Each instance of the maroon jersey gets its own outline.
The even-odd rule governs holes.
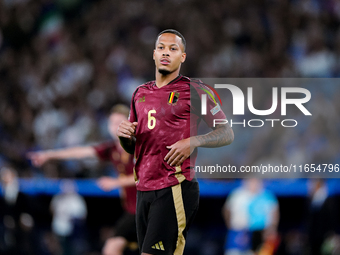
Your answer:
[[[216,111],[209,111],[216,106],[212,99],[208,96],[207,105],[207,115],[200,116],[200,103],[191,104],[193,100],[189,98],[194,97],[200,102],[200,94],[205,93],[201,88],[209,90],[205,85],[199,82],[192,82],[188,77],[178,76],[177,78],[165,86],[158,88],[153,80],[138,87],[134,93],[131,104],[129,122],[138,122],[136,129],[136,138],[135,155],[136,159],[135,170],[135,176],[137,189],[141,191],[147,191],[160,189],[175,185],[186,179],[191,181],[194,176],[194,167],[197,154],[197,150],[194,151],[189,158],[184,161],[182,165],[177,167],[168,165],[164,158],[170,150],[165,147],[176,143],[177,141],[197,135],[198,125],[202,117],[211,128],[213,125],[213,119],[226,119],[222,110]]]
[[[98,158],[104,161],[111,161],[117,170],[120,175],[129,175],[133,174],[133,170],[134,164],[132,155],[127,153],[120,147],[118,147],[114,141],[111,142],[103,143],[93,147],[97,154]],[[120,190],[120,193],[122,200],[124,208],[128,213],[135,214],[136,212],[136,195],[137,191],[135,185],[130,187],[125,187]]]

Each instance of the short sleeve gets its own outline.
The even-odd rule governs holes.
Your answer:
[[[215,98],[217,98],[214,94],[205,84],[197,82],[198,83],[194,83],[191,87],[191,111],[195,114],[201,118],[206,122],[208,126],[212,128],[214,125],[214,119],[226,119],[226,117],[223,111],[218,103]],[[201,113],[202,101],[202,96],[203,94],[207,95],[207,106],[206,115],[202,115]],[[213,98],[211,96],[212,94]]]
[[[265,193],[268,201],[270,202],[273,207],[279,206],[278,205],[278,201],[274,194],[268,191],[265,192]]]
[[[128,119],[131,122],[137,122],[138,120],[137,121],[137,116],[135,106],[135,101],[134,103],[135,96],[138,90],[138,87],[133,94],[131,101],[130,107],[130,111]]]
[[[93,147],[96,152],[97,155],[100,160],[106,161],[110,160],[112,148],[112,143],[104,143],[94,146]]]

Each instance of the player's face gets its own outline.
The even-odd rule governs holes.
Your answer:
[[[165,74],[169,74],[174,72],[179,69],[181,64],[185,61],[186,55],[184,51],[184,45],[183,45],[180,37],[174,34],[169,33],[165,33],[158,37],[156,44],[156,48],[154,51],[153,58],[155,62],[156,68],[160,73]]]
[[[112,138],[116,138],[117,137],[116,133],[119,125],[123,120],[127,120],[127,117],[123,114],[118,113],[114,113],[109,116],[108,125],[108,129],[110,134]]]

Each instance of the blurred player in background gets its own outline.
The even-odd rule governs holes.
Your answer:
[[[329,195],[329,193],[326,181],[322,179],[309,179],[309,187],[308,212],[306,216],[307,235],[308,235],[307,249],[310,255],[327,254],[339,254],[340,244],[340,237],[337,233],[339,228],[339,213],[333,197]]]
[[[61,192],[53,196],[50,205],[50,209],[53,215],[52,224],[52,231],[57,237],[59,241],[62,251],[62,255],[74,255],[83,254],[86,249],[86,245],[82,240],[81,236],[83,235],[87,214],[87,209],[85,200],[82,196],[78,194],[76,186],[72,180],[63,180],[60,186],[61,188]]]
[[[127,246],[137,241],[136,232],[135,214],[136,210],[136,189],[133,174],[133,168],[134,164],[133,160],[133,156],[124,151],[119,142],[116,135],[116,132],[120,123],[128,118],[129,108],[123,105],[117,105],[112,108],[108,123],[109,132],[113,139],[113,141],[100,144],[96,146],[86,146],[36,152],[32,152],[28,154],[29,157],[35,166],[40,166],[50,160],[82,159],[83,158],[98,158],[105,161],[111,161],[115,167],[119,174],[119,178],[103,177],[98,180],[98,185],[105,190],[110,190],[118,188],[121,188],[121,197],[125,211],[124,215],[119,220],[115,227],[115,236],[107,240],[103,250],[103,255],[121,255]]]
[[[208,87],[201,83],[180,75],[180,68],[186,57],[185,49],[186,45],[184,37],[176,30],[169,29],[162,32],[158,35],[153,56],[156,67],[156,80],[143,84],[136,89],[132,98],[129,121],[125,120],[119,126],[117,133],[125,150],[131,154],[135,153],[136,157],[135,173],[137,190],[137,226],[138,242],[142,255],[158,254],[177,255],[183,254],[187,230],[198,210],[199,192],[198,182],[194,177],[194,166],[197,155],[197,147],[218,147],[230,144],[234,140],[233,132],[229,125],[221,125],[213,126],[213,119],[225,119],[225,115],[210,97],[207,104],[207,114],[201,116],[200,97]],[[201,117],[214,130],[208,134],[197,136],[197,128]]]
[[[228,230],[227,239],[225,249],[225,255],[250,255],[255,253],[260,255],[265,254],[269,255],[273,254],[279,243],[278,242],[277,230],[279,219],[279,211],[278,202],[276,198],[271,192],[264,189],[263,186],[262,180],[256,179],[248,179],[243,181],[242,186],[234,190],[227,199],[222,211]]]
[[[33,254],[37,253],[36,243],[32,234],[32,230],[34,226],[34,220],[31,214],[34,211],[29,207],[37,206],[29,198],[27,195],[20,191],[19,184],[18,174],[16,170],[9,166],[1,167],[0,174],[1,191],[0,202],[0,254],[4,255],[19,254]]]

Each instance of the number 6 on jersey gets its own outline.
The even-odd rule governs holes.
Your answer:
[[[150,110],[148,113],[148,128],[151,130],[155,127],[156,123],[156,118],[153,116],[150,115],[156,113],[156,110]]]

